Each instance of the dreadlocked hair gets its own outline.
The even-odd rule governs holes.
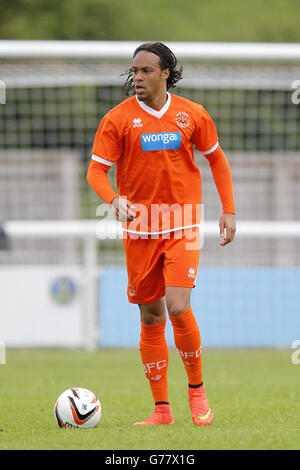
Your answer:
[[[175,88],[177,83],[182,77],[182,66],[180,69],[176,69],[177,65],[177,59],[173,52],[164,44],[160,42],[153,43],[146,43],[141,45],[134,51],[133,58],[141,51],[145,51],[153,53],[157,55],[160,59],[160,64],[161,70],[169,69],[169,76],[166,83],[167,89],[171,88]],[[129,96],[131,90],[134,89],[134,83],[132,77],[133,73],[131,68],[124,72],[127,77],[124,87],[126,96]]]

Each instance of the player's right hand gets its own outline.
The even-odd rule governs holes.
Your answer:
[[[128,222],[132,221],[135,217],[136,215],[135,206],[125,197],[115,197],[111,203],[111,205],[114,211],[115,211],[116,219],[122,222]]]

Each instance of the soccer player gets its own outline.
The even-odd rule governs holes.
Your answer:
[[[219,220],[221,243],[223,247],[233,240],[235,232],[235,211],[231,173],[227,160],[218,142],[218,136],[212,119],[201,105],[168,92],[182,77],[182,69],[177,69],[177,60],[172,51],[161,42],[141,44],[134,52],[132,67],[128,72],[125,88],[127,96],[133,89],[134,95],[126,99],[105,115],[97,130],[87,177],[88,182],[99,196],[114,208],[117,220],[124,222],[124,243],[128,276],[128,300],[139,305],[141,330],[139,348],[146,376],[149,382],[155,405],[153,414],[134,425],[157,425],[174,423],[168,396],[167,372],[168,366],[168,347],[165,336],[167,314],[173,327],[175,344],[182,359],[187,374],[189,403],[193,422],[197,425],[209,425],[213,420],[213,413],[207,399],[202,379],[201,341],[199,328],[190,303],[191,293],[195,283],[200,251],[198,243],[188,246],[193,237],[199,237],[199,215],[197,209],[201,202],[201,177],[193,155],[194,146],[207,158],[222,203],[223,213]],[[115,161],[117,166],[117,182],[119,194],[115,193],[108,179],[107,172]]]

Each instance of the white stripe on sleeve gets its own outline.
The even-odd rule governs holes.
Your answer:
[[[114,162],[112,162],[108,160],[102,158],[94,154],[93,153],[91,159],[108,166],[112,166]]]
[[[208,155],[216,150],[219,145],[219,142],[217,142],[212,148],[206,151],[204,151],[200,152],[204,155]]]

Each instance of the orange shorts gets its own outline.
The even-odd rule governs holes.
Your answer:
[[[127,238],[123,240],[126,256],[126,261],[128,277],[128,284],[127,293],[129,302],[137,304],[150,304],[165,296],[165,287],[169,286],[186,287],[193,288],[195,285],[200,254],[200,250],[199,243],[195,242],[190,236],[186,236],[187,231],[182,231],[182,238],[175,238],[174,233],[170,233],[170,238],[151,238],[146,239],[142,238],[132,239],[127,233]],[[199,228],[194,229],[194,236],[199,237]]]

